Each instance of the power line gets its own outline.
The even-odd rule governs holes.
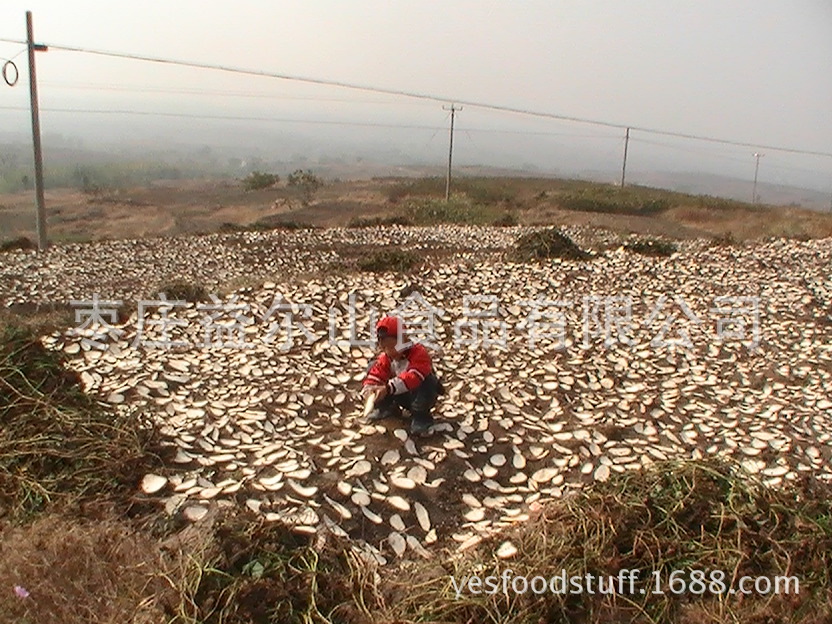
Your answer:
[[[637,138],[631,138],[631,140],[639,143],[668,148],[691,153],[697,153],[706,154],[711,158],[715,158],[739,163],[743,165],[747,165],[749,159],[718,153],[710,150],[674,145],[666,143]],[[815,170],[768,162],[766,166],[769,168],[789,170],[821,176],[826,174],[819,170]]]
[[[389,124],[377,122],[355,122],[328,120],[308,120],[304,119],[249,116],[219,115],[180,113],[132,110],[124,109],[86,109],[64,108],[41,108],[42,111],[58,113],[120,115],[153,116],[194,119],[238,121],[257,121],[283,123],[301,123],[330,125],[410,129],[429,130],[441,130],[441,127],[418,125],[396,124]],[[26,107],[0,106],[0,110],[27,111]]]
[[[710,157],[733,161],[740,163],[746,163],[747,159],[741,159],[735,156],[731,156],[723,154],[706,149],[682,146],[651,140],[631,137],[630,141],[638,143],[662,147],[694,154],[706,154]]]
[[[8,62],[12,61],[19,56],[27,51],[28,49],[29,48],[25,47],[19,51],[8,59],[1,59]]]
[[[61,82],[41,81],[40,84],[55,88],[71,90],[82,90],[128,92],[196,95],[255,98],[268,99],[280,99],[310,101],[333,102],[367,104],[392,104],[394,100],[371,100],[328,97],[320,97],[294,96],[282,94],[273,94],[261,92],[241,91],[230,91],[203,89],[171,88],[147,86],[113,85],[99,85],[91,83],[77,84]]]
[[[171,59],[135,54],[115,52],[72,46],[46,44],[50,49],[109,57],[134,60],[201,69],[208,69],[238,74],[273,78],[298,82],[357,90],[438,102],[453,101],[466,106],[509,113],[588,124],[619,129],[630,129],[646,133],[735,146],[827,157],[832,157],[832,153],[731,140],[638,126],[544,112],[474,101],[464,100],[396,89],[360,85],[335,80],[314,78],[200,62]],[[26,43],[20,40],[0,38],[0,42],[15,43]]]
[[[117,115],[154,116],[194,119],[237,121],[252,121],[282,123],[297,123],[344,126],[373,127],[399,129],[429,130],[437,132],[446,128],[439,126],[435,126],[412,124],[400,124],[376,122],[355,122],[335,120],[318,120],[256,116],[221,115],[145,111],[126,109],[90,109],[41,107],[42,111],[54,113]],[[561,137],[619,139],[610,135],[591,135],[568,133],[542,132],[486,128],[462,128],[465,132],[504,134],[555,136]],[[29,111],[27,107],[11,106],[0,106],[0,110],[19,111]]]

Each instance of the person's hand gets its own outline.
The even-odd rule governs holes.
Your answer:
[[[365,399],[371,395],[375,395],[375,402],[381,399],[387,394],[387,390],[385,385],[367,385],[362,388],[362,395]]]

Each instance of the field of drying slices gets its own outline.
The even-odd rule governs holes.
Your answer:
[[[243,280],[247,285],[215,301],[148,307],[141,324],[135,315],[92,345],[93,329],[72,329],[42,338],[46,347],[67,353],[70,367],[81,375],[86,391],[130,413],[151,412],[167,443],[166,471],[137,478],[136,490],[170,513],[198,522],[217,507],[243,505],[271,520],[287,522],[300,533],[347,535],[379,560],[423,555],[438,547],[468,548],[488,535],[523,522],[535,507],[617,472],[638,470],[658,460],[716,456],[733,460],[773,488],[808,473],[832,479],[832,317],[832,241],[765,241],[742,247],[715,246],[705,241],[684,242],[671,258],[653,258],[631,253],[610,232],[568,229],[575,242],[598,251],[592,260],[513,264],[504,258],[521,228],[439,227],[282,231],[65,245],[41,254],[25,252],[0,255],[0,299],[6,304],[76,301],[78,309],[90,309],[92,298],[137,302],[166,280],[187,280],[213,288]],[[435,409],[437,424],[429,436],[411,438],[407,420],[363,423],[360,383],[374,352],[369,340],[373,316],[398,309],[434,348],[435,364],[447,390]],[[345,251],[391,246],[425,255],[423,265],[407,275],[334,270]],[[730,335],[724,331],[719,297],[743,302]]]

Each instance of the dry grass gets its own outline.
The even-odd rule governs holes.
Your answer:
[[[342,543],[330,543],[313,547],[308,537],[297,536],[280,523],[268,523],[246,509],[219,516],[209,531],[203,534],[193,557],[193,546],[179,552],[175,571],[166,576],[179,590],[179,598],[172,611],[172,621],[178,624],[215,623],[241,624],[246,623],[358,623],[370,621],[370,614],[361,606],[360,593],[370,588],[362,580],[358,571],[367,569]]]
[[[156,445],[156,433],[149,420],[140,415],[129,415],[109,410],[83,393],[78,375],[64,369],[62,354],[45,349],[33,329],[15,324],[2,324],[0,328],[0,517],[19,522],[46,509],[52,503],[82,500],[90,496],[98,498],[106,496],[127,497],[133,490],[142,471],[157,466],[161,461],[151,452]]]
[[[440,552],[430,560],[405,561],[381,570],[357,555],[344,542],[330,538],[316,544],[245,510],[232,511],[159,540],[117,515],[91,520],[53,515],[4,531],[0,557],[0,624],[53,621],[65,624],[125,622],[187,624],[406,624],[420,622],[523,624],[546,622],[609,622],[762,624],[767,623],[820,624],[832,617],[829,588],[832,575],[832,506],[829,487],[805,480],[788,491],[774,491],[755,484],[720,463],[663,463],[644,473],[627,473],[541,508],[529,522],[462,555]],[[636,594],[487,594],[455,593],[450,575],[461,581],[473,575],[551,576],[617,575],[622,568],[640,571]],[[666,582],[672,572],[682,571],[688,580],[690,570],[725,571],[727,583],[742,576],[798,576],[800,594],[773,596],[684,593],[639,594],[640,587],[652,592],[654,571]],[[495,548],[507,537],[520,552],[507,562],[495,558]],[[18,584],[31,594],[19,599],[11,590]]]
[[[219,180],[182,180],[175,183],[122,189],[94,198],[74,189],[52,189],[47,192],[50,239],[64,242],[174,235],[240,229],[271,229],[285,222],[288,226],[344,226],[354,219],[356,223],[400,217],[424,224],[447,222],[489,224],[507,212],[517,211],[521,224],[554,224],[544,216],[561,205],[574,210],[557,210],[558,223],[598,222],[625,233],[636,227],[642,233],[696,236],[732,236],[739,240],[779,236],[794,238],[832,236],[832,215],[797,208],[754,206],[742,202],[634,186],[623,190],[614,186],[576,180],[493,177],[460,177],[454,184],[455,201],[445,204],[443,178],[357,180],[328,185],[317,192],[315,201],[304,207],[291,190],[281,186],[248,193],[239,183]],[[34,236],[30,193],[0,195],[0,215],[7,237]],[[391,205],[398,209],[391,216]]]
[[[829,499],[829,487],[807,481],[784,493],[750,484],[745,477],[735,476],[729,467],[715,463],[670,463],[644,473],[627,473],[548,507],[511,537],[520,554],[510,561],[500,562],[491,553],[504,537],[444,567],[457,578],[499,576],[509,568],[514,575],[553,577],[565,570],[567,577],[593,575],[615,576],[623,569],[637,569],[643,581],[632,595],[567,594],[475,595],[466,592],[456,600],[449,579],[436,576],[417,585],[404,581],[389,621],[420,621],[512,623],[565,622],[725,622],[742,623],[785,622],[818,624],[832,619],[832,599],[829,592],[832,572],[832,504]],[[663,595],[652,594],[654,571],[666,582],[672,572],[724,570],[727,585],[743,576],[798,576],[800,595],[782,595],[672,594],[665,585]]]
[[[167,620],[161,606],[165,601],[174,602],[176,593],[159,573],[166,568],[156,541],[117,520],[78,520],[55,515],[45,516],[24,527],[7,528],[0,535],[0,624],[37,624],[47,622],[66,624],[156,624]],[[13,586],[23,587],[30,595],[22,599],[13,593]]]
[[[754,207],[747,205],[739,205],[724,209],[698,206],[681,205],[667,211],[664,216],[684,224],[695,226],[717,237],[730,236],[738,240],[748,240],[772,237],[805,240],[832,236],[832,215],[820,213],[804,209],[788,207]]]
[[[74,308],[67,304],[15,304],[9,307],[0,308],[0,328],[15,327],[26,331],[33,336],[39,336],[44,335],[73,326],[75,315]]]

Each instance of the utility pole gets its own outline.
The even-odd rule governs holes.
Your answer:
[[[445,201],[449,201],[451,184],[452,170],[453,140],[454,132],[454,125],[455,113],[462,110],[462,107],[457,108],[453,103],[450,108],[443,107],[443,110],[451,110],[450,121],[449,144],[449,152],[447,173],[446,180]]]
[[[754,180],[753,186],[752,199],[752,204],[756,205],[759,199],[756,192],[757,186],[758,174],[760,158],[764,156],[764,154],[758,153],[753,153],[756,160]]]
[[[35,51],[47,51],[47,46],[34,43],[32,16],[32,12],[27,10],[26,14],[30,93],[33,142],[35,174],[36,210],[36,221],[39,251],[44,251],[48,245],[46,229],[46,219],[44,191],[42,153],[35,63]]]
[[[621,182],[621,188],[623,189],[625,185],[625,181],[627,158],[628,148],[630,132],[630,128],[628,126],[626,129],[624,150],[622,171]]]

